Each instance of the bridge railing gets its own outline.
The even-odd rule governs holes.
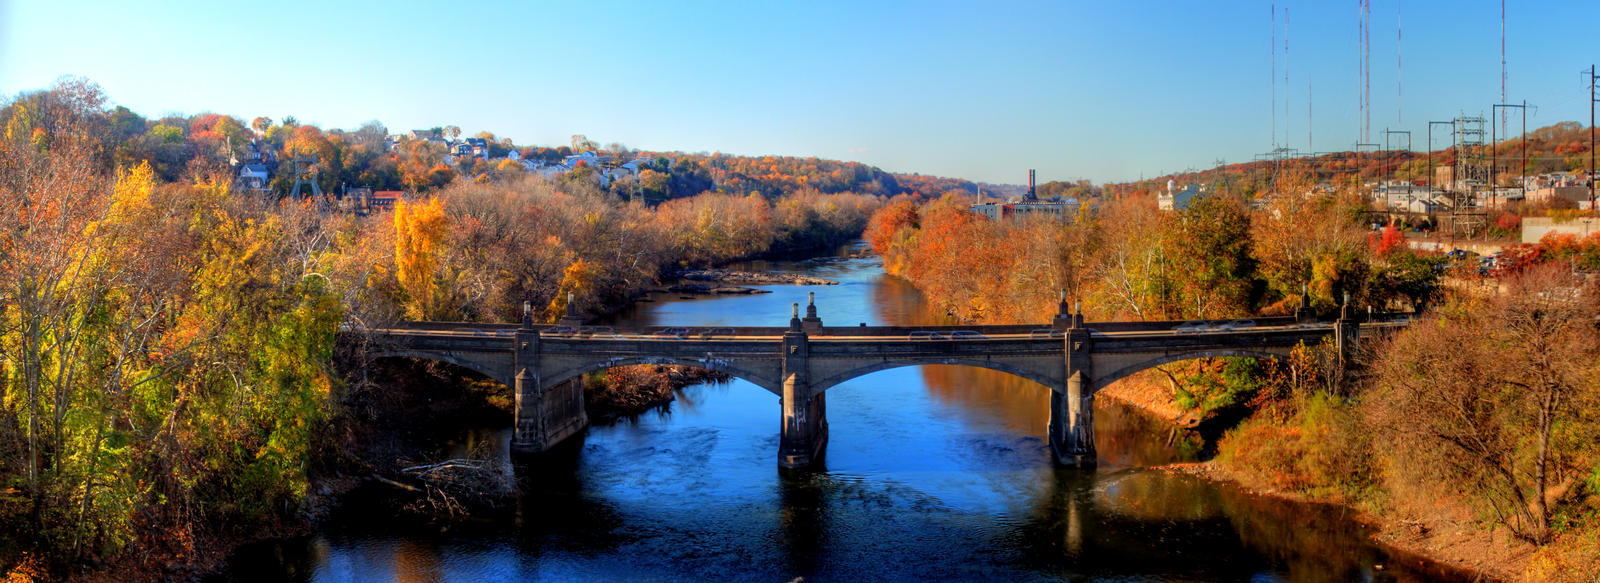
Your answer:
[[[556,337],[572,335],[575,330],[582,335],[611,332],[621,335],[658,336],[669,330],[676,336],[692,338],[729,336],[750,337],[780,337],[790,329],[782,326],[661,326],[639,327],[583,326],[576,329],[567,326],[540,324],[532,328]],[[1057,330],[1051,323],[1035,324],[995,325],[847,326],[825,326],[808,332],[813,336],[855,336],[906,337],[918,332],[972,331],[985,335],[1025,335],[1047,330]],[[508,333],[521,327],[517,323],[452,322],[446,321],[400,321],[383,329],[391,331],[425,332],[449,332]],[[1131,321],[1127,322],[1086,322],[1083,327],[1098,332],[1156,332],[1172,330],[1190,321]],[[1385,324],[1408,321],[1415,316],[1407,313],[1381,313],[1356,313],[1357,320],[1364,323]],[[1251,319],[1257,327],[1283,326],[1296,324],[1294,317],[1258,317]],[[1206,322],[1221,323],[1229,320],[1219,319]]]

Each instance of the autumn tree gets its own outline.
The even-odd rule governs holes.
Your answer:
[[[401,200],[396,203],[393,215],[396,276],[404,296],[405,316],[415,320],[424,320],[436,317],[440,310],[440,283],[438,279],[440,246],[448,228],[448,221],[441,201],[435,197],[419,204],[411,204]]]
[[[1252,256],[1273,300],[1297,298],[1315,279],[1323,283],[1350,278],[1339,272],[1327,270],[1365,255],[1360,237],[1363,228],[1351,218],[1357,215],[1348,211],[1351,202],[1340,195],[1318,189],[1310,169],[1302,165],[1293,165],[1282,172],[1272,185],[1260,210],[1253,214],[1251,226]],[[1343,288],[1336,290],[1319,286],[1315,300],[1325,307],[1336,306],[1335,297],[1342,298]]]
[[[1167,240],[1174,248],[1169,252],[1175,268],[1173,272],[1178,291],[1180,316],[1206,318],[1227,317],[1248,314],[1252,307],[1254,289],[1255,259],[1251,255],[1250,217],[1238,200],[1215,194],[1195,197],[1167,223]]]
[[[569,303],[569,297],[574,303],[581,298],[589,298],[593,292],[592,288],[596,278],[596,265],[580,258],[564,270],[561,282],[545,311],[544,320],[550,323],[558,322],[570,310],[577,311],[577,305]]]
[[[1597,309],[1592,287],[1557,265],[1534,268],[1510,281],[1510,292],[1482,302],[1468,300],[1443,309],[1399,334],[1374,365],[1376,392],[1368,397],[1374,427],[1394,445],[1387,458],[1396,480],[1416,483],[1466,498],[1519,536],[1538,543],[1550,539],[1554,510],[1570,499],[1577,482],[1600,463],[1600,339],[1594,326]]]
[[[1163,236],[1162,217],[1150,197],[1130,197],[1107,204],[1098,220],[1101,225],[1114,225],[1114,234],[1107,236],[1089,269],[1096,282],[1092,294],[1108,315],[1146,319],[1169,319],[1176,313],[1176,285],[1168,249],[1174,245]]]

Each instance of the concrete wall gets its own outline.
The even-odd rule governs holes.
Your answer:
[[[1587,203],[1589,199],[1589,191],[1587,187],[1577,186],[1567,186],[1563,187],[1547,187],[1527,190],[1525,201],[1532,203],[1545,201],[1551,199],[1561,199],[1573,202],[1580,202]]]
[[[1483,255],[1491,255],[1499,252],[1508,246],[1513,246],[1509,243],[1478,241],[1458,240],[1453,243],[1449,240],[1417,239],[1407,239],[1407,246],[1416,250],[1439,252],[1447,252],[1453,249],[1460,249]]]
[[[587,426],[588,421],[584,403],[582,377],[576,377],[545,389],[545,395],[540,407],[545,420],[546,436],[546,444],[552,446],[581,431]]]
[[[1573,234],[1580,239],[1587,237],[1591,233],[1600,232],[1600,219],[1590,218],[1578,218],[1558,223],[1547,217],[1529,217],[1522,220],[1522,243],[1536,244],[1544,236],[1551,233]]]

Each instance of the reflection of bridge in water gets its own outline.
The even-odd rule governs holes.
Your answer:
[[[582,430],[587,423],[580,382],[570,382],[584,374],[619,366],[646,364],[676,364],[721,371],[779,395],[782,413],[779,465],[785,468],[804,468],[822,460],[828,435],[824,394],[827,389],[857,377],[892,368],[922,365],[964,365],[1006,372],[1050,388],[1049,439],[1059,463],[1081,467],[1094,465],[1093,404],[1095,393],[1109,384],[1143,370],[1180,360],[1229,356],[1285,359],[1296,346],[1331,339],[1344,359],[1353,356],[1362,328],[1392,324],[1360,323],[1346,315],[1335,322],[1316,322],[1304,311],[1292,317],[1258,319],[1232,327],[1187,327],[1177,322],[1085,322],[1080,314],[1070,314],[1064,301],[1052,324],[972,326],[952,335],[949,326],[824,326],[812,303],[801,318],[797,305],[788,327],[752,327],[636,332],[576,328],[572,315],[559,326],[535,326],[525,317],[522,325],[439,322],[412,322],[367,333],[373,356],[428,358],[465,367],[500,381],[515,391],[513,450],[537,453]]]

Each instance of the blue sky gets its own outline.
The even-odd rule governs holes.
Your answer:
[[[263,115],[349,129],[376,118],[394,131],[453,124],[470,133],[486,129],[525,145],[566,145],[573,133],[641,149],[814,156],[861,161],[889,170],[1018,183],[1035,167],[1043,180],[1084,178],[1112,182],[1248,159],[1280,142],[1306,151],[1309,83],[1314,150],[1350,149],[1358,138],[1358,0],[1278,0],[1275,26],[1270,1],[887,3],[859,2],[496,2],[407,4],[400,2],[104,2],[0,0],[0,96],[45,87],[65,73],[98,81],[112,101],[148,115],[210,111],[248,118]],[[1422,149],[1428,121],[1487,111],[1500,98],[1500,2],[1371,0],[1371,133],[1381,143],[1384,128],[1411,130]],[[1592,0],[1507,3],[1508,100],[1530,102],[1529,129],[1588,117],[1587,86],[1580,72],[1600,58],[1599,5]],[[1397,114],[1396,12],[1404,25],[1403,110]],[[1284,10],[1288,10],[1288,89],[1283,81]],[[1277,28],[1278,70],[1273,76],[1273,28]]]

